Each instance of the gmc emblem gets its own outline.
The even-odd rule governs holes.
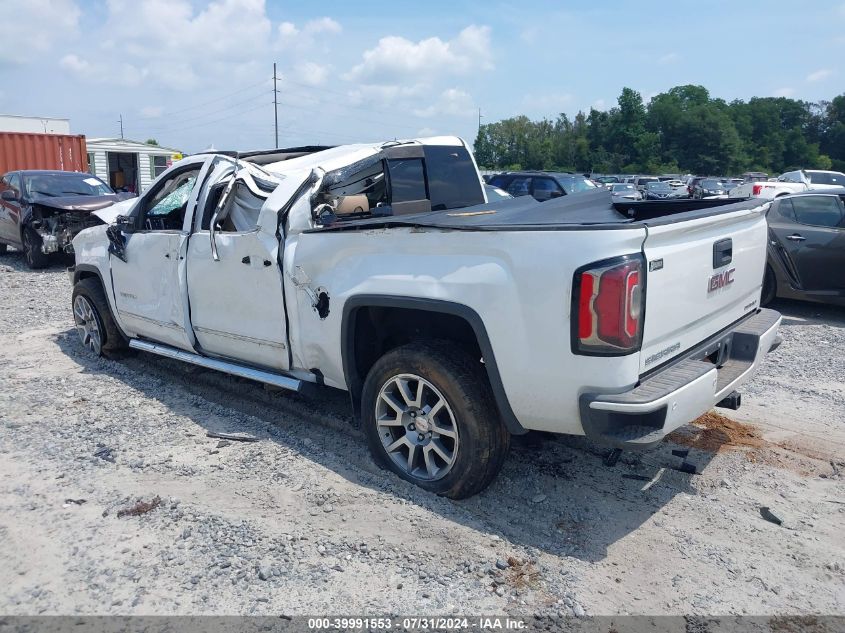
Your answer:
[[[735,268],[713,275],[709,278],[708,287],[708,293],[726,287],[734,282],[733,276],[735,272]]]

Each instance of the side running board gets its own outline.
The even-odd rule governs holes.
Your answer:
[[[238,364],[233,362],[205,357],[189,352],[158,343],[153,343],[136,339],[131,339],[128,344],[132,348],[169,358],[181,361],[245,378],[273,385],[285,389],[297,392],[301,392],[305,383],[301,380],[287,376]]]

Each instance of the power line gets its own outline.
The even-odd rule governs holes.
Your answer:
[[[193,125],[180,126],[178,130],[192,129],[198,127],[209,125],[251,112],[270,104],[265,102],[262,102],[253,107],[245,109],[220,118],[207,121],[200,122]]]
[[[194,109],[206,106],[206,105],[220,101],[239,94],[265,83],[267,79],[262,79],[261,81],[239,88],[231,92],[229,92],[213,99],[177,110],[168,113],[170,116]]]
[[[252,103],[258,98],[266,94],[266,90],[262,90],[259,94],[252,95],[244,99],[227,105],[221,108],[204,112],[193,117],[180,120],[173,121],[168,117],[167,123],[163,125],[156,125],[148,126],[148,129],[156,131],[162,130],[167,131],[173,129],[181,128],[183,123],[195,123],[197,119],[228,111],[234,108],[247,104]]]

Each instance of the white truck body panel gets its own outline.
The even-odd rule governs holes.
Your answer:
[[[343,303],[354,295],[404,296],[457,302],[482,315],[510,405],[525,428],[563,433],[583,434],[578,421],[578,398],[582,391],[603,392],[625,389],[638,381],[639,367],[637,354],[612,359],[573,355],[570,345],[570,322],[572,273],[576,261],[585,262],[639,251],[646,232],[641,228],[603,231],[601,241],[586,241],[581,231],[499,233],[448,231],[397,228],[332,234],[303,233],[289,237],[285,250],[286,266],[305,270],[313,288],[324,287],[331,297],[331,311],[321,320],[302,291],[287,294],[297,300],[296,318],[292,318],[292,340],[302,367],[320,367],[328,385],[346,389],[340,354]],[[566,271],[554,276],[548,271]],[[579,380],[570,379],[575,372]]]
[[[649,272],[646,290],[646,314],[640,362],[641,372],[649,371],[731,324],[758,307],[766,258],[766,241],[767,229],[765,214],[769,204],[762,202],[756,209],[672,224],[650,227],[643,247],[647,262],[662,260],[662,268]],[[725,236],[732,240],[732,259],[727,265],[714,269],[714,243]],[[710,282],[717,276],[726,283],[711,289]]]
[[[206,193],[199,183],[192,192],[182,231],[137,232],[127,235],[128,264],[109,254],[105,226],[82,231],[74,241],[77,265],[95,269],[103,281],[116,322],[127,336],[164,343],[179,349],[323,381],[327,386],[350,388],[343,361],[343,320],[347,302],[361,295],[446,301],[465,307],[481,318],[495,360],[506,399],[522,428],[583,435],[581,400],[587,394],[619,394],[637,387],[643,375],[757,310],[766,256],[765,206],[674,222],[638,222],[595,228],[587,224],[544,230],[453,230],[421,226],[321,231],[312,216],[311,196],[318,191],[326,173],[375,155],[389,144],[370,144],[336,148],[263,166],[282,180],[262,205],[254,231],[215,233],[219,262],[212,258],[209,230],[202,230],[193,208],[204,209]],[[646,268],[645,312],[642,349],[610,357],[575,354],[571,338],[574,272],[583,265],[624,255],[644,256]],[[711,377],[699,378],[670,396],[672,407],[666,424],[683,424],[715,404],[716,384]],[[732,238],[732,261],[727,267],[714,269],[713,242]],[[185,160],[205,163],[202,171],[223,178],[227,156],[205,156]],[[420,140],[416,143],[458,146],[463,142],[452,137]],[[730,272],[731,282],[709,290],[710,278]],[[597,402],[595,406],[621,410],[633,405]],[[649,265],[659,259],[662,267],[649,272]]]

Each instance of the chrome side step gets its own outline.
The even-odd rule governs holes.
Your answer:
[[[303,381],[283,375],[238,364],[228,361],[206,357],[158,343],[153,343],[137,339],[131,339],[128,344],[132,348],[169,358],[185,362],[245,378],[269,384],[292,391],[299,392],[303,389]]]

